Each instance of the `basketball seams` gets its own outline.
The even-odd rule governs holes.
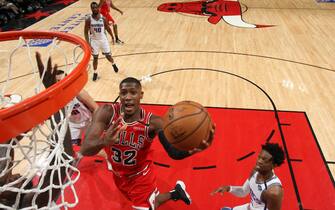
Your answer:
[[[168,123],[164,128],[164,130],[169,127],[169,126],[175,122],[176,122],[185,118],[194,116],[202,113],[204,111],[202,111],[195,113],[186,115],[173,120]]]
[[[179,149],[186,151],[193,148],[198,148],[202,147],[201,142],[209,139],[211,127],[213,126],[212,121],[207,109],[200,104],[196,102],[188,101],[182,101],[170,107],[164,116],[163,121],[163,129],[166,136],[169,140],[170,144]],[[200,115],[204,112],[203,116]]]
[[[180,140],[178,141],[176,141],[170,144],[176,144],[181,142],[188,138],[188,137],[192,135],[203,125],[206,120],[206,119],[208,116],[207,112],[203,111],[199,112],[201,113],[204,112],[205,114],[205,116],[195,129],[186,136]]]
[[[195,107],[199,109],[199,112],[190,114],[188,115],[183,116],[171,121],[163,128],[164,130],[168,127],[171,126],[169,125],[179,120],[192,116],[199,114],[200,114],[205,110],[201,107],[197,106],[196,105],[191,103],[187,103],[187,105],[190,105]],[[180,106],[185,105],[185,103],[182,103],[174,105],[176,107]]]

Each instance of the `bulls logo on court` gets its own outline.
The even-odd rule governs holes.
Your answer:
[[[166,3],[162,4],[158,7],[158,11],[167,12],[172,12],[192,14],[194,15],[209,16],[207,21],[213,24],[217,24],[221,19],[227,23],[234,26],[238,27],[247,28],[255,28],[270,27],[273,25],[266,25],[252,24],[244,22],[242,18],[242,12],[240,2],[237,0],[208,0],[206,1],[182,2]]]

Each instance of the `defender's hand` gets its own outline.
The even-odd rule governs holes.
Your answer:
[[[41,58],[41,54],[38,52],[36,52],[35,57],[36,55],[36,60],[39,72],[40,77],[42,78],[44,72],[44,75],[42,82],[46,89],[56,83],[56,75],[58,67],[56,63],[52,69],[52,62],[50,56],[47,63],[47,69],[44,71],[44,65]]]
[[[222,196],[224,193],[225,192],[229,192],[230,190],[230,186],[222,186],[218,188],[211,192],[211,195],[216,195],[214,194],[220,193]]]

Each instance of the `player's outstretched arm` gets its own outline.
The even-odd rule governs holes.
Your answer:
[[[225,192],[229,192],[234,195],[238,197],[244,197],[250,193],[249,180],[248,178],[243,185],[244,186],[221,186],[216,189],[210,193],[212,194],[210,195],[216,195],[214,194],[220,193],[222,196],[224,193]]]
[[[163,132],[162,127],[163,122],[161,117],[153,115],[151,118],[150,122],[149,135],[153,138],[157,134],[160,141],[160,142],[165,150],[172,159],[178,160],[183,159],[193,154],[192,152],[179,150],[172,146],[168,141]]]
[[[221,193],[219,194],[224,195],[225,192],[229,192],[230,190],[230,186],[222,185],[224,186],[221,186],[217,188],[211,192],[211,195],[216,195],[214,194]]]
[[[86,90],[82,89],[78,95],[77,96],[78,100],[82,102],[84,105],[88,107],[91,112],[93,112],[97,110],[99,106],[98,105],[88,93]]]
[[[111,0],[111,5],[110,5],[112,9],[113,9],[117,11],[122,15],[123,15],[123,11],[122,11],[114,5],[112,1]]]
[[[149,132],[150,137],[152,137],[152,138],[156,135],[158,135],[161,144],[168,154],[172,159],[180,160],[185,158],[191,155],[201,151],[209,147],[213,140],[215,132],[215,126],[214,124],[210,132],[209,139],[207,140],[203,140],[199,148],[195,148],[191,150],[187,151],[185,151],[179,150],[172,146],[167,139],[164,134],[163,129],[163,121],[161,117],[153,115],[151,118]]]

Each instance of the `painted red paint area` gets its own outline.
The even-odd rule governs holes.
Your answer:
[[[225,206],[233,206],[249,202],[249,197],[243,198],[237,198],[229,194],[212,196],[209,194],[213,189],[223,184],[242,185],[254,166],[261,145],[270,137],[270,142],[276,142],[283,145],[283,143],[273,111],[212,108],[208,108],[210,114],[217,127],[214,141],[210,148],[189,158],[178,161],[169,158],[160,144],[157,138],[152,146],[155,151],[155,162],[160,165],[155,165],[159,192],[167,192],[173,188],[177,180],[181,179],[186,183],[188,191],[192,197],[192,203],[190,207],[179,201],[171,201],[158,208],[162,210],[175,209],[181,210],[186,209],[198,210],[209,209],[218,209]],[[326,167],[305,113],[299,112],[278,112],[284,137],[290,157],[297,188],[303,208],[317,210],[335,209],[335,194],[334,185]],[[106,164],[102,158],[92,157],[83,159],[80,164],[81,176],[76,186],[80,202],[74,209],[111,209],[116,210],[131,209],[131,204],[119,193],[114,184],[112,174],[107,169]],[[283,210],[294,210],[299,209],[297,196],[287,160],[281,167],[274,170],[282,182],[284,190]],[[144,107],[158,115],[162,115],[167,110],[168,106],[161,106],[145,105]],[[97,159],[103,162],[96,162]]]

